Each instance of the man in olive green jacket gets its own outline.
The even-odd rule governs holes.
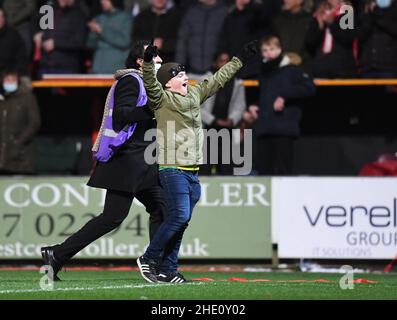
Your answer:
[[[156,77],[155,67],[151,59],[158,54],[156,46],[149,45],[145,52],[143,68],[143,78],[148,98],[153,106],[157,123],[157,142],[159,146],[158,160],[160,167],[160,181],[167,199],[168,215],[166,219],[160,227],[144,255],[137,259],[138,266],[144,279],[150,282],[182,283],[187,281],[178,271],[178,254],[184,233],[192,216],[193,210],[201,196],[201,187],[198,177],[199,165],[203,164],[203,146],[204,138],[202,127],[200,105],[213,95],[227,83],[243,65],[246,61],[258,52],[257,41],[245,45],[239,56],[235,57],[212,76],[197,85],[188,86],[188,79],[184,66],[174,63],[166,63],[159,70]]]

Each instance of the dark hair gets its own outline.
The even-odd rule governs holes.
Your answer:
[[[16,69],[12,68],[7,68],[1,72],[1,76],[0,74],[2,81],[6,76],[10,75],[14,75],[18,77],[19,78],[20,78],[20,74],[19,73]]]
[[[129,54],[126,60],[125,65],[127,69],[138,69],[141,67],[137,64],[136,60],[140,58],[142,59],[144,55],[144,47],[149,45],[151,41],[145,40],[141,40],[134,42],[131,49]]]
[[[0,94],[4,94],[3,85],[2,85],[6,76],[10,75],[14,75],[16,76],[18,80],[18,84],[22,83],[21,82],[20,75],[18,71],[17,71],[13,68],[8,68],[4,70],[3,70],[0,75]]]

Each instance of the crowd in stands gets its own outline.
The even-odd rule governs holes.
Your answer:
[[[45,74],[113,74],[117,70],[123,68],[133,41],[153,38],[164,62],[176,61],[185,65],[191,79],[203,79],[229,61],[244,44],[254,39],[261,40],[261,54],[240,71],[235,81],[231,82],[202,108],[202,118],[205,128],[227,129],[252,127],[262,154],[275,155],[258,160],[257,172],[265,174],[291,174],[293,142],[300,133],[299,126],[301,114],[299,99],[315,94],[312,78],[397,78],[397,0],[357,0],[352,3],[346,0],[130,0],[0,0],[0,71],[2,82],[0,89],[0,108],[16,111],[8,105],[19,103],[16,98],[29,102],[31,112],[19,120],[15,127],[30,128],[23,144],[27,145],[37,131],[40,120],[36,101],[29,91],[30,79],[39,79]],[[246,102],[246,91],[240,79],[260,79],[259,95]],[[43,28],[46,16],[39,8],[50,4],[54,9],[54,28]],[[231,167],[218,165],[217,173],[230,174]],[[344,5],[352,6],[353,11],[342,11]],[[13,138],[17,151],[22,142]],[[203,170],[210,174],[215,168],[208,167]],[[0,136],[0,141],[8,138],[12,134]],[[353,21],[353,28],[346,27],[349,21]],[[0,158],[0,171],[5,168],[2,163]]]
[[[123,64],[133,40],[154,38],[165,62],[175,60],[186,65],[188,71],[193,74],[202,75],[210,70],[217,54],[225,53],[231,56],[245,43],[252,39],[259,39],[271,34],[278,35],[286,52],[295,54],[303,66],[313,77],[329,78],[358,77],[397,77],[397,0],[357,0],[353,3],[343,0],[194,0],[189,1],[155,0],[0,0],[0,72],[7,68],[13,68],[22,74],[38,78],[45,73],[82,73],[111,74]],[[50,3],[55,9],[55,29],[41,30],[39,7]],[[341,28],[341,19],[345,18],[341,7],[346,4],[354,7],[354,29]],[[243,70],[240,78],[257,78],[259,69],[253,64],[249,70]]]

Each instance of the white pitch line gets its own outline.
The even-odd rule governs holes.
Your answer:
[[[175,284],[150,284],[146,285],[131,285],[115,286],[93,287],[85,287],[63,288],[59,288],[51,290],[35,289],[27,289],[5,290],[0,290],[0,294],[27,293],[48,292],[48,293],[52,292],[61,291],[86,291],[103,290],[126,289],[146,288],[150,288],[168,286],[175,286]],[[182,285],[200,285],[204,283],[196,282],[198,283],[186,283]]]

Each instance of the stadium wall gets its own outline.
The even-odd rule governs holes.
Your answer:
[[[272,245],[278,245],[278,258],[287,259],[307,258],[326,259],[392,259],[397,252],[397,182],[396,178],[294,177],[289,178],[273,177],[202,177],[202,196],[184,240],[181,256],[188,259],[272,259]],[[14,177],[0,179],[0,260],[40,259],[39,249],[42,245],[59,243],[81,227],[91,218],[101,212],[105,194],[103,190],[90,188],[85,185],[87,177]],[[121,227],[84,249],[77,258],[84,259],[129,259],[140,255],[148,242],[148,216],[141,204],[135,200],[129,216]]]

